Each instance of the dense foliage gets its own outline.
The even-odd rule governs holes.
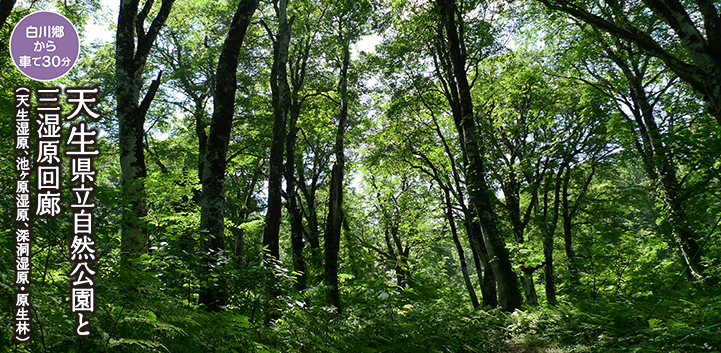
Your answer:
[[[315,0],[120,0],[124,10],[104,8],[98,1],[0,1],[0,209],[0,334],[1,352],[721,352],[721,60],[721,5],[718,1],[638,0],[593,2],[570,0],[477,1]],[[95,159],[95,238],[98,250],[96,305],[90,338],[77,338],[69,305],[68,251],[73,227],[68,206],[60,217],[35,219],[32,231],[32,343],[13,343],[15,162],[12,90],[17,86],[99,86],[99,157]],[[14,25],[27,14],[39,10],[58,11],[75,23],[85,38],[89,23],[105,23],[117,36],[85,44],[76,68],[60,80],[44,83],[28,80],[11,63],[7,42]],[[71,200],[66,170],[63,200]],[[127,163],[128,155],[143,163]]]

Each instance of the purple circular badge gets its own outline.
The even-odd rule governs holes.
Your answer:
[[[57,79],[63,76],[72,69],[78,58],[80,47],[78,33],[70,21],[62,15],[47,11],[38,11],[26,16],[15,26],[10,39],[10,53],[16,67],[29,78],[40,81],[49,81]]]

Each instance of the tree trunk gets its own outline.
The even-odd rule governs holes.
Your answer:
[[[473,221],[473,216],[469,208],[465,208],[465,220],[464,225],[469,238],[469,242],[471,247],[477,274],[481,288],[482,298],[482,307],[488,306],[493,307],[498,306],[497,286],[495,276],[487,255],[487,251],[483,240],[481,228],[477,221]]]
[[[309,191],[306,182],[304,172],[301,165],[298,169],[299,186],[305,199],[305,210],[308,229],[308,239],[311,249],[320,249],[320,233],[319,229],[315,198],[315,194],[317,187],[317,179],[313,178],[311,186]]]
[[[472,221],[474,217],[471,211],[472,207],[467,205],[462,191],[461,180],[453,154],[436,120],[435,115],[432,115],[434,122],[435,130],[443,145],[447,156],[451,163],[451,168],[453,175],[453,180],[456,190],[457,200],[461,207],[465,218],[464,225],[471,249],[473,259],[482,293],[482,306],[496,307],[498,304],[497,298],[495,277],[492,269],[488,262],[488,258],[485,245],[482,238],[480,225],[475,221]],[[457,91],[454,84],[449,84],[446,90],[448,94],[447,99],[452,108],[452,112],[456,127],[460,132],[461,128],[460,110],[457,106]],[[467,165],[467,154],[465,151],[465,144],[461,134],[459,134],[459,140],[462,150],[463,164]],[[452,70],[445,64],[443,64],[443,69],[447,74],[447,80],[452,83],[456,81],[453,79]],[[440,59],[443,55],[442,46],[438,44],[437,51]],[[442,36],[442,30],[439,30],[439,36]],[[443,81],[443,76],[439,74],[439,78]],[[439,178],[437,182],[441,183]]]
[[[224,238],[224,223],[225,191],[224,186],[227,152],[234,114],[237,79],[236,75],[239,53],[248,27],[258,4],[258,0],[244,0],[239,3],[231,23],[219,57],[216,72],[216,83],[214,95],[214,109],[208,135],[207,147],[202,181],[200,234],[202,250],[206,255],[199,279],[206,284],[200,287],[199,302],[210,311],[219,311],[221,306],[225,304],[226,294],[220,281],[212,283],[211,272],[218,252],[225,249]]]
[[[683,255],[685,262],[689,267],[693,276],[710,286],[715,283],[715,278],[706,278],[706,270],[701,261],[701,256],[694,257],[699,250],[695,233],[688,224],[688,219],[683,202],[678,195],[679,184],[676,175],[676,169],[672,161],[666,154],[666,148],[663,143],[660,131],[655,121],[653,110],[649,103],[648,99],[639,79],[628,78],[632,86],[632,98],[640,108],[641,113],[651,145],[653,158],[651,165],[655,166],[656,171],[671,224],[673,228],[676,241]]]
[[[446,214],[455,246],[458,254],[461,270],[465,285],[470,297],[474,309],[476,309],[480,306],[478,300],[475,290],[469,276],[465,257],[463,249],[458,237],[449,191],[445,188],[444,192],[446,207]]]
[[[410,246],[404,248],[402,240],[399,235],[399,224],[393,220],[393,215],[388,215],[389,222],[391,223],[386,225],[385,235],[388,250],[389,258],[393,263],[393,267],[396,274],[396,282],[398,287],[408,288],[408,281],[410,278],[409,264],[408,259]],[[394,212],[400,210],[396,209]]]
[[[199,143],[198,166],[198,180],[202,182],[202,172],[204,165],[204,160],[206,152],[207,138],[205,130],[205,125],[203,119],[205,115],[204,104],[206,96],[194,96],[194,103],[195,107],[193,114],[195,121],[195,128]],[[184,232],[179,238],[180,249],[183,251],[183,261],[191,261],[189,255],[195,250],[196,242],[191,232]],[[198,205],[200,204],[201,192],[200,190],[194,190],[193,201]]]
[[[140,105],[138,101],[143,83],[142,77],[149,52],[172,7],[174,0],[163,0],[161,7],[148,30],[144,30],[145,21],[154,0],[147,0],[142,10],[138,13],[139,0],[121,0],[116,35],[116,60],[115,79],[117,83],[115,95],[117,102],[117,113],[119,128],[119,146],[122,192],[124,199],[121,227],[121,272],[127,272],[130,288],[137,285],[131,260],[148,251],[149,245],[147,229],[143,219],[147,215],[144,181],[147,174],[144,151],[144,124],[147,112],[159,84],[160,74]]]
[[[593,160],[590,172],[585,181],[576,199],[575,203],[571,205],[569,197],[569,185],[571,169],[569,168],[563,183],[561,197],[561,204],[563,223],[564,245],[568,263],[569,279],[572,285],[580,285],[580,280],[578,274],[578,266],[576,262],[575,255],[573,248],[572,230],[573,220],[578,210],[582,198],[586,193],[595,174],[597,165]]]
[[[661,186],[662,195],[666,205],[670,223],[671,223],[676,241],[683,255],[685,263],[689,266],[692,275],[706,285],[712,285],[716,283],[716,277],[708,277],[700,255],[696,256],[699,249],[696,239],[696,235],[689,224],[683,201],[678,194],[679,185],[676,175],[676,168],[671,158],[667,155],[660,129],[656,123],[653,109],[644,87],[642,72],[636,67],[632,67],[616,53],[606,46],[605,50],[608,55],[621,69],[629,84],[631,98],[634,106],[632,110],[637,125],[642,135],[643,145],[637,142],[636,147],[641,149],[640,154],[643,159],[651,178],[656,177]],[[653,157],[649,161],[648,156]]]
[[[0,0],[0,29],[1,31],[5,23],[15,4],[15,0]]]
[[[520,184],[517,179],[513,165],[509,165],[508,182],[502,182],[502,186],[506,199],[506,208],[509,212],[515,240],[519,245],[523,245],[525,241],[524,234],[526,223],[523,222],[523,218],[521,214],[520,201]],[[526,304],[530,306],[538,306],[538,300],[533,278],[533,274],[535,270],[524,265],[521,269],[521,282],[524,294]],[[512,157],[511,162],[516,160]]]
[[[318,222],[318,216],[316,206],[316,194],[318,179],[318,175],[314,174],[311,180],[310,186],[306,185],[305,173],[302,159],[299,161],[301,165],[297,168],[298,172],[298,185],[305,199],[305,204],[302,209],[307,221],[308,230],[306,234],[308,242],[310,246],[310,251],[306,253],[310,261],[310,266],[313,271],[318,270],[318,276],[315,276],[312,280],[319,283],[324,280],[319,277],[323,274],[319,271],[323,268],[322,255],[320,248],[320,234]]]
[[[556,288],[553,258],[554,242],[554,234],[549,231],[547,231],[543,239],[544,265],[544,272],[545,284],[546,298],[549,305],[554,306],[557,304]]]
[[[330,188],[329,206],[328,217],[325,234],[325,285],[330,287],[326,293],[326,304],[336,307],[339,314],[342,312],[341,308],[338,284],[338,254],[340,246],[341,229],[343,217],[342,203],[343,195],[344,160],[344,143],[345,129],[348,113],[348,76],[350,57],[349,39],[343,37],[341,28],[341,42],[343,43],[342,64],[340,75],[340,96],[341,100],[335,146],[336,162],[332,169]]]
[[[294,172],[295,172],[295,150],[297,135],[297,123],[300,113],[300,104],[297,98],[297,88],[294,86],[294,97],[290,112],[290,119],[288,127],[288,134],[286,138],[286,160],[285,171],[287,202],[291,228],[291,239],[294,271],[298,273],[295,288],[300,291],[305,289],[307,285],[307,280],[305,264],[303,256],[304,243],[303,238],[303,234],[302,215],[298,206]]]
[[[569,281],[574,285],[580,284],[578,273],[578,269],[575,257],[575,252],[573,248],[572,229],[572,215],[565,210],[568,208],[568,200],[567,202],[568,195],[567,188],[564,186],[563,195],[563,215],[562,213],[563,221],[564,247],[566,256],[568,261]]]
[[[343,178],[338,164],[334,164],[332,168],[327,226],[326,228],[324,248],[325,252],[325,277],[324,284],[331,287],[326,290],[326,303],[336,308],[338,313],[341,313],[340,301],[338,283],[338,256],[340,245],[340,236],[342,221],[342,182],[338,180]]]
[[[545,190],[543,198],[543,209],[541,214],[537,207],[534,206],[537,215],[540,215],[539,227],[543,238],[544,266],[545,288],[547,301],[551,305],[557,305],[557,300],[555,278],[555,269],[553,260],[554,240],[559,214],[560,199],[559,199],[561,187],[563,180],[564,172],[568,169],[567,173],[571,173],[569,165],[571,156],[567,156],[560,165],[555,179],[553,204],[549,206],[549,190]],[[549,210],[553,213],[549,221]]]
[[[287,117],[290,105],[290,92],[287,77],[287,64],[291,25],[287,20],[287,0],[274,1],[279,24],[278,34],[275,38],[268,29],[269,35],[273,41],[273,66],[271,71],[270,80],[274,121],[269,164],[268,189],[268,204],[263,235],[263,245],[265,249],[265,257],[266,266],[271,266],[275,261],[279,261],[279,235],[282,212],[282,182],[284,161],[283,156],[285,141]],[[274,296],[281,294],[274,291]]]
[[[303,236],[305,231],[302,222],[302,213],[298,200],[300,196],[297,191],[295,174],[296,166],[295,161],[298,129],[297,124],[305,97],[299,96],[304,84],[311,47],[312,39],[308,37],[305,41],[301,40],[295,55],[295,60],[290,61],[290,78],[292,87],[290,109],[290,120],[288,126],[288,135],[286,139],[286,164],[285,168],[287,188],[288,206],[291,228],[291,238],[294,269],[298,276],[296,284],[296,290],[304,290],[307,286],[307,273],[303,251],[305,246]],[[308,236],[311,247],[318,248],[317,223],[316,220],[314,239],[310,240],[312,236]],[[315,209],[312,205],[312,213],[315,218]],[[305,179],[301,179],[301,183],[305,183]],[[301,169],[299,175],[304,174]]]
[[[484,241],[492,268],[497,281],[500,305],[506,311],[512,311],[521,307],[522,297],[518,288],[516,276],[513,271],[505,245],[498,231],[489,189],[485,179],[483,161],[483,144],[477,131],[473,113],[473,107],[470,90],[465,71],[465,58],[462,53],[455,21],[456,8],[454,0],[438,0],[441,22],[445,27],[454,74],[458,88],[462,118],[462,130],[458,132],[463,135],[465,141],[468,160],[466,179],[470,199],[475,211],[479,218]]]

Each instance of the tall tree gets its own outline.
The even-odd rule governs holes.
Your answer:
[[[430,41],[435,72],[451,112],[452,119],[456,129],[461,152],[461,163],[455,163],[453,155],[450,151],[448,142],[443,139],[443,134],[436,129],[438,135],[443,142],[448,157],[451,161],[457,191],[456,198],[463,211],[464,219],[463,224],[467,234],[472,252],[477,274],[481,283],[481,288],[483,296],[483,306],[489,306],[494,307],[498,305],[497,296],[496,281],[482,234],[482,229],[475,209],[472,205],[472,199],[464,200],[461,184],[467,186],[466,172],[468,164],[468,154],[462,127],[462,113],[460,105],[460,99],[446,38],[443,24],[439,22],[435,26],[435,33]],[[474,62],[478,62],[487,55],[488,50],[494,48],[493,39],[489,40],[488,31],[483,31],[476,44],[481,48],[476,48]],[[465,54],[470,54],[466,46]],[[465,176],[462,182],[459,175]]]
[[[343,206],[343,182],[345,175],[345,143],[349,112],[349,74],[351,57],[350,52],[350,45],[362,35],[363,25],[373,13],[372,3],[365,1],[356,2],[348,1],[343,1],[334,4],[331,8],[330,24],[335,35],[334,41],[338,49],[339,79],[338,83],[339,109],[337,113],[337,127],[334,146],[335,160],[331,172],[327,221],[324,235],[325,239],[324,248],[325,252],[324,285],[329,286],[326,292],[326,304],[336,307],[338,313],[342,313],[338,283],[338,255],[340,248],[341,230],[344,215]]]
[[[413,147],[411,153],[419,157],[421,163],[417,165],[410,161],[406,160],[410,165],[431,177],[442,191],[446,218],[457,253],[461,269],[461,273],[473,307],[477,308],[481,306],[470,278],[465,254],[459,238],[456,222],[454,197],[461,203],[462,212],[466,212],[468,208],[463,202],[463,192],[460,187],[458,172],[455,167],[455,161],[450,149],[443,136],[435,116],[432,116],[436,133],[441,140],[451,165],[452,177],[443,173],[441,167],[436,166],[426,154]],[[483,289],[483,305],[496,306],[495,281],[491,292],[488,291],[486,282],[493,278],[491,270],[485,274],[478,255],[474,249],[473,257],[479,281]],[[473,232],[471,222],[464,222],[468,233]],[[412,140],[411,145],[416,142]]]
[[[286,196],[290,224],[293,265],[294,270],[298,275],[295,287],[299,290],[305,289],[307,285],[307,272],[303,252],[305,245],[303,237],[304,233],[302,207],[299,202],[300,195],[297,190],[297,179],[295,175],[296,171],[296,153],[299,127],[298,123],[303,105],[309,94],[303,94],[311,54],[311,50],[317,30],[311,32],[312,26],[307,22],[306,27],[307,32],[298,39],[296,47],[293,53],[293,59],[289,61],[291,87],[290,92],[290,102],[288,128],[286,139],[286,160],[285,164]],[[318,248],[317,225],[317,218],[315,225],[316,234],[309,236],[311,247]],[[301,187],[305,187],[305,181],[301,180]],[[298,174],[302,175],[304,171],[300,168]],[[313,20],[309,13],[309,22]],[[309,224],[313,222],[309,216]]]
[[[537,201],[538,191],[546,175],[549,157],[542,147],[553,142],[545,139],[546,135],[539,133],[543,126],[553,124],[556,111],[554,83],[542,74],[541,67],[528,58],[528,54],[520,53],[507,53],[495,59],[489,59],[490,63],[482,70],[480,82],[475,86],[482,103],[478,104],[479,125],[487,137],[485,141],[488,152],[492,159],[490,175],[498,181],[504,196],[503,205],[510,222],[515,242],[522,248],[528,248],[526,241],[533,208]],[[521,281],[527,305],[538,305],[533,276],[535,271],[543,267],[532,255],[530,259],[522,255],[515,258],[521,263]]]
[[[155,0],[147,0],[139,12],[139,0],[121,0],[116,35],[116,64],[115,69],[117,112],[119,128],[119,145],[122,187],[125,203],[122,213],[121,236],[121,250],[125,259],[133,258],[148,250],[149,244],[147,230],[143,223],[143,218],[147,213],[145,196],[144,179],[147,175],[143,143],[145,130],[144,125],[147,112],[160,84],[161,71],[151,85],[141,103],[139,103],[140,92],[143,87],[143,75],[148,56],[155,40],[170,13],[174,0],[163,0],[160,8],[146,32],[145,23]]]
[[[279,237],[282,208],[282,180],[284,172],[284,148],[286,140],[286,127],[290,105],[290,90],[287,75],[287,64],[293,18],[288,22],[287,15],[288,0],[275,0],[273,5],[278,21],[278,32],[275,36],[267,26],[265,27],[273,43],[273,62],[270,77],[270,83],[272,95],[273,117],[273,129],[270,153],[268,181],[268,204],[263,235],[263,245],[265,249],[265,262],[269,265],[279,260]],[[274,291],[275,296],[280,294]]]
[[[343,183],[345,164],[344,142],[348,115],[348,74],[350,62],[350,39],[343,31],[343,23],[338,21],[342,60],[340,72],[339,90],[340,94],[340,110],[338,114],[338,119],[335,146],[335,162],[332,168],[330,183],[330,191],[327,221],[324,235],[325,239],[324,247],[325,251],[325,276],[324,285],[330,286],[326,293],[326,303],[335,307],[340,314],[341,308],[338,281],[338,255],[340,248],[341,229],[343,218],[342,202],[343,198]]]
[[[185,101],[168,101],[192,117],[190,124],[194,127],[195,134],[198,140],[198,166],[197,170],[198,182],[203,179],[202,174],[207,141],[208,106],[211,97],[212,83],[217,57],[214,48],[209,48],[207,35],[203,38],[199,38],[190,34],[199,26],[203,26],[205,18],[197,16],[196,12],[200,9],[201,5],[195,2],[183,2],[176,3],[175,10],[168,20],[165,28],[159,35],[159,41],[154,52],[157,60],[161,65],[169,68],[168,86],[177,93],[170,96],[185,97]],[[180,235],[179,240],[180,249],[184,251],[184,257],[193,252],[196,240],[189,231]],[[193,191],[192,199],[196,203],[200,202],[200,189]]]
[[[235,109],[235,97],[237,82],[238,59],[245,35],[254,13],[258,6],[258,0],[243,0],[239,3],[229,27],[217,64],[214,97],[214,109],[208,133],[202,184],[202,192],[200,201],[201,211],[200,231],[201,237],[201,246],[206,256],[203,272],[200,277],[204,284],[200,289],[199,302],[211,311],[219,311],[221,306],[225,304],[226,294],[219,285],[214,285],[210,279],[210,273],[219,251],[225,250],[224,220],[226,160]]]
[[[614,62],[624,75],[629,88],[630,98],[628,107],[631,111],[632,118],[623,109],[619,110],[628,120],[636,123],[635,133],[641,138],[640,142],[636,140],[636,146],[648,173],[650,178],[659,182],[676,241],[685,261],[693,275],[708,285],[715,283],[716,279],[711,277],[706,278],[707,274],[698,252],[699,246],[696,240],[697,236],[691,225],[681,197],[681,186],[677,178],[677,168],[671,156],[664,140],[664,134],[658,125],[654,106],[658,101],[658,96],[654,102],[646,89],[649,83],[655,81],[654,77],[648,78],[646,72],[649,58],[645,57],[642,62],[632,57],[633,51],[629,45],[616,40],[614,46],[618,51],[613,50],[608,44],[600,40],[606,54]],[[665,93],[660,91],[659,96]]]
[[[516,276],[513,271],[505,244],[498,230],[495,213],[492,203],[492,197],[486,180],[483,162],[483,143],[482,138],[478,133],[474,118],[473,105],[470,88],[466,74],[466,59],[459,36],[459,30],[456,23],[457,8],[454,0],[438,0],[436,4],[440,15],[440,23],[443,27],[447,43],[455,88],[459,99],[457,105],[460,111],[461,121],[455,124],[463,138],[464,151],[467,155],[466,176],[466,182],[472,207],[478,217],[482,230],[483,238],[498,285],[499,302],[502,308],[507,311],[512,311],[521,307],[522,299],[518,286]]]
[[[681,183],[677,176],[679,169],[676,164],[674,150],[670,148],[668,140],[677,139],[670,126],[666,127],[661,125],[665,121],[672,122],[676,113],[666,105],[665,98],[670,92],[678,90],[676,79],[668,71],[676,72],[663,61],[646,52],[643,47],[632,40],[606,33],[593,27],[571,26],[565,24],[568,36],[573,36],[585,46],[582,50],[572,45],[569,52],[577,58],[579,62],[569,64],[580,72],[574,74],[612,100],[616,106],[618,112],[625,120],[625,135],[630,139],[640,158],[648,177],[659,185],[659,193],[666,207],[666,211],[673,235],[685,263],[689,266],[691,274],[706,284],[713,284],[717,279],[709,277],[702,260],[697,241],[698,236],[686,209],[688,201],[681,197],[684,191]],[[646,30],[653,34],[664,27],[655,23],[649,23]],[[595,65],[588,65],[592,60]]]
[[[471,246],[472,256],[483,294],[483,306],[497,306],[496,282],[488,258],[478,219],[471,210],[469,203],[465,198],[465,175],[464,166],[468,164],[463,135],[449,130],[441,116],[450,111],[454,125],[461,121],[458,95],[442,25],[438,22],[437,13],[423,6],[408,5],[399,7],[401,20],[394,20],[394,34],[380,48],[383,54],[379,57],[383,75],[383,86],[390,92],[392,109],[385,109],[394,120],[407,115],[414,122],[400,131],[415,131],[423,126],[430,128],[423,134],[437,135],[435,140],[422,142],[412,153],[420,157],[418,161],[408,162],[415,168],[424,168],[423,173],[428,174],[442,189],[449,188],[456,206],[461,208],[462,216],[458,218],[463,224]],[[466,48],[466,54],[470,56],[469,62],[473,65],[477,63],[496,47],[488,30],[487,23],[482,15],[471,15],[467,18],[473,29],[482,29],[469,34],[474,43]],[[433,176],[432,165],[435,165],[442,182]],[[458,139],[458,144],[448,143],[448,139]],[[419,56],[419,48],[426,50]],[[429,114],[432,122],[426,121]],[[424,150],[429,142],[429,150]],[[428,72],[436,74],[429,77]],[[406,142],[415,146],[415,142]]]

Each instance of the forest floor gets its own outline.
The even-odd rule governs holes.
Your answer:
[[[555,347],[549,347],[535,343],[530,342],[520,341],[511,339],[504,341],[508,346],[508,350],[504,353],[563,353],[568,351],[566,350]]]

